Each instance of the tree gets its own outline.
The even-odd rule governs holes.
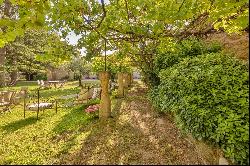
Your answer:
[[[46,31],[42,30],[26,30],[25,34],[21,37],[17,37],[14,42],[11,42],[6,45],[6,59],[5,68],[10,74],[11,80],[10,85],[16,84],[17,76],[17,72],[20,71],[26,75],[29,81],[33,75],[39,73],[46,73],[47,68],[56,68],[60,65],[69,61],[71,57],[74,53],[73,46],[68,45],[67,41],[61,41],[57,34],[50,34]]]
[[[0,6],[0,16],[1,20],[6,18],[11,19],[16,12],[16,7],[13,7],[10,2],[9,0],[5,0],[3,4],[3,5]],[[2,46],[4,46],[3,41],[0,40],[0,87],[4,86],[5,84],[5,75],[4,66],[5,60],[6,48]],[[4,26],[2,27],[0,23],[0,37],[2,33],[6,32],[6,26]]]
[[[153,70],[152,62],[157,50],[163,49],[175,40],[179,41],[192,36],[202,37],[219,30],[230,33],[235,32],[240,32],[248,27],[248,8],[249,4],[247,0],[232,1],[226,0],[222,1],[208,0],[199,0],[195,1],[191,0],[179,0],[175,1],[169,0],[142,0],[138,1],[132,0],[110,0],[108,5],[102,0],[100,4],[98,1],[66,1],[58,0],[60,1],[52,1],[53,5],[49,18],[51,19],[50,23],[55,29],[62,30],[63,37],[73,30],[77,34],[83,35],[79,43],[79,47],[86,47],[89,54],[96,55],[102,50],[104,50],[104,39],[108,42],[110,49],[116,49],[130,55],[133,60],[140,66],[147,66],[148,70]],[[147,73],[142,67],[141,70]]]
[[[79,86],[83,87],[82,86],[81,80],[83,75],[89,74],[89,73],[91,70],[91,64],[85,60],[85,58],[80,56],[79,52],[77,55],[73,57],[68,66],[69,66],[69,69],[71,69],[77,77],[77,78],[79,82]]]
[[[4,46],[7,42],[14,40],[16,36],[22,34],[24,28],[32,26],[37,27],[46,24],[55,31],[60,31],[64,38],[71,32],[83,35],[80,39],[78,47],[86,47],[88,55],[98,56],[104,50],[118,50],[130,56],[142,70],[144,74],[153,70],[152,62],[158,50],[162,50],[177,41],[180,41],[191,36],[201,37],[219,30],[230,33],[244,31],[249,25],[248,19],[249,3],[247,0],[225,0],[221,1],[211,0],[139,0],[110,0],[108,4],[102,1],[92,0],[85,1],[79,0],[53,0],[41,1],[33,0],[27,1],[21,0],[17,2],[11,1],[13,5],[17,5],[19,9],[17,15],[19,19],[13,20],[7,18],[1,19],[0,24],[2,30],[4,26],[6,30],[0,34],[0,47]],[[103,76],[108,76],[104,73]]]
[[[93,0],[88,1],[72,0],[65,1],[63,0],[56,0],[38,1],[34,0],[26,1],[21,0],[17,2],[11,1],[10,4],[18,8],[18,19],[14,20],[7,18],[1,19],[0,23],[1,27],[8,27],[1,35],[1,46],[2,46],[24,32],[25,27],[38,27],[47,24],[55,30],[60,30],[65,38],[69,32],[73,31],[77,34],[81,34],[80,45],[88,47],[93,50],[96,45],[105,39],[114,47],[116,47],[123,42],[129,42],[126,44],[131,44],[137,49],[142,50],[140,46],[151,41],[156,41],[161,42],[162,39],[170,37],[181,39],[191,36],[200,36],[215,32],[220,29],[230,33],[233,32],[240,32],[248,27],[248,9],[249,3],[245,0],[237,0],[233,1],[229,0],[220,1],[210,0],[199,0],[195,1],[191,0],[176,1],[168,0],[142,0],[138,1],[132,0],[124,0],[120,1],[114,0],[110,0],[109,4],[105,4],[103,0],[100,2]],[[7,1],[2,2],[4,8]],[[114,44],[114,41],[119,44]]]

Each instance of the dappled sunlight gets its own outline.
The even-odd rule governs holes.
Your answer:
[[[23,106],[16,106],[12,111],[0,115],[1,119],[0,120],[0,164],[35,164],[39,163],[44,164],[51,164],[59,162],[58,158],[62,155],[66,153],[70,154],[80,150],[82,142],[84,142],[88,137],[91,132],[91,130],[84,132],[80,131],[80,128],[86,126],[90,122],[96,120],[90,117],[83,111],[83,107],[65,108],[59,108],[57,114],[53,109],[39,112],[39,120],[36,119],[36,112],[26,112],[26,118],[23,117]],[[58,91],[50,91],[50,94],[55,95]],[[71,93],[66,90],[61,92],[63,94]]]
[[[85,140],[86,139],[87,139],[91,132],[92,131],[86,131],[88,132],[79,133],[75,134],[77,135],[72,142],[74,142],[74,144],[68,149],[68,153],[70,154],[75,152],[81,149],[81,145]]]
[[[15,163],[28,164],[34,164],[38,163],[49,164],[141,164],[188,164],[190,163],[203,164],[207,162],[195,149],[193,144],[182,138],[177,128],[167,119],[159,118],[156,112],[153,111],[141,89],[140,93],[130,91],[127,97],[120,99],[116,99],[112,100],[112,118],[105,121],[101,121],[87,115],[83,110],[87,105],[78,106],[70,108],[60,108],[56,114],[53,110],[46,110],[39,115],[39,121],[35,120],[36,114],[31,112],[27,113],[27,117],[23,119],[23,112],[21,106],[10,114],[0,115],[6,119],[1,120],[1,142],[4,146],[0,146],[0,152],[4,154],[0,158],[1,164]]]
[[[157,113],[150,109],[150,105],[145,104],[142,100],[138,98],[130,101],[129,96],[125,99],[117,99],[112,102],[112,113],[113,117],[105,122],[97,122],[89,127],[92,129],[90,134],[84,140],[79,149],[73,153],[65,155],[60,164],[129,164],[157,164],[185,164],[190,163],[203,164],[207,162],[194,150],[194,146],[181,137],[177,128],[166,119],[159,118],[155,119]],[[85,132],[91,130],[85,128]]]
[[[249,38],[249,2],[245,0],[205,0],[80,0],[0,0],[0,164],[67,164],[72,165],[101,164],[143,164],[147,165],[158,164],[162,165],[199,164],[221,164],[220,159],[225,159],[226,164],[249,164],[249,120],[248,116],[249,92],[248,42]],[[190,141],[192,137],[204,141],[205,145]],[[215,148],[224,151],[218,155],[213,155]]]

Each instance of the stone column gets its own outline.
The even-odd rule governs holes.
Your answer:
[[[126,96],[127,95],[130,84],[130,81],[129,77],[130,77],[129,73],[123,73],[124,83],[124,95]]]
[[[123,73],[124,85],[125,88],[128,88],[128,84],[129,86],[128,81],[128,73]]]
[[[124,95],[124,88],[123,77],[123,73],[119,72],[118,75],[118,97],[123,97]]]
[[[101,88],[102,90],[101,95],[101,99],[99,113],[99,118],[102,119],[106,119],[110,117],[111,115],[111,102],[110,97],[108,91],[109,85],[108,87],[109,83],[109,78],[110,76],[108,72],[104,71],[99,73],[99,78],[101,82]]]
[[[132,81],[132,74],[130,73],[128,73],[128,86],[131,87]]]

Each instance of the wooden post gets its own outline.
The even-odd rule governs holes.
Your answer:
[[[86,89],[88,89],[87,94],[88,92],[87,97],[87,104],[89,100],[89,94],[90,88],[88,84],[88,88]]]
[[[24,99],[24,119],[25,117],[26,105],[26,94],[25,92]]]
[[[119,72],[118,75],[118,95],[117,93],[118,97],[123,97],[124,95],[124,86],[123,77],[123,73]]]
[[[38,105],[37,116],[37,120],[38,120],[39,108],[40,110],[39,106],[40,108],[39,104],[40,100],[39,102],[40,98],[39,88],[37,94],[38,92]]]
[[[57,114],[57,109],[58,101],[56,99],[55,103],[56,107],[56,112]]]
[[[5,62],[5,53],[6,55],[5,47],[1,48],[0,49],[0,87],[4,87],[5,85],[5,72],[4,68]],[[1,33],[1,28],[0,31]]]
[[[101,90],[102,88],[101,94],[101,98],[99,114],[99,118],[102,119],[106,119],[110,117],[111,117],[111,102],[110,97],[108,91],[109,85],[108,87],[109,83],[109,78],[110,76],[108,72],[104,71],[99,73],[99,78],[101,82]]]

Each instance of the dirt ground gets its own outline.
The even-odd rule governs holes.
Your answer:
[[[107,121],[101,121],[97,120],[91,124],[82,128],[82,132],[88,132],[88,138],[83,140],[79,151],[72,153],[67,153],[62,156],[58,164],[73,164],[77,165],[82,164],[120,164],[151,164],[155,165],[160,164],[165,165],[174,164],[179,165],[194,164],[205,165],[218,164],[218,152],[205,144],[182,134],[168,115],[161,115],[153,109],[146,97],[145,88],[140,84],[136,84],[134,88],[131,89],[125,98],[117,99],[112,100],[112,117]]]

